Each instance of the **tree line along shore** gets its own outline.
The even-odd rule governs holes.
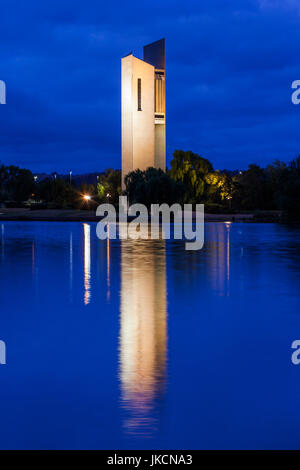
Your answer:
[[[280,213],[283,220],[297,222],[300,218],[300,156],[287,164],[278,160],[264,168],[251,163],[247,170],[215,170],[210,161],[190,151],[176,150],[166,172],[151,167],[144,171],[137,170],[128,174],[125,179],[126,188],[123,194],[127,195],[129,203],[142,203],[148,207],[152,204],[172,203],[187,204],[205,204],[205,213],[214,215],[231,214],[234,220],[244,214],[252,214],[257,219],[278,219]],[[56,210],[93,211],[99,203],[108,202],[118,206],[119,197],[122,193],[121,187],[121,171],[113,169],[94,174],[92,178],[79,178],[54,173],[40,178],[27,169],[2,164],[0,168],[0,197],[1,207],[6,209],[25,208],[32,210]]]

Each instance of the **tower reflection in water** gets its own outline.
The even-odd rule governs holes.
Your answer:
[[[164,240],[122,240],[121,252],[121,309],[119,347],[119,364],[121,388],[121,405],[125,412],[125,419],[124,426],[127,433],[136,434],[151,435],[157,425],[159,399],[163,395],[166,371],[167,341],[166,273],[165,246]]]

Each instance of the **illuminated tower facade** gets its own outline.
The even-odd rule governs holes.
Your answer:
[[[161,168],[165,172],[165,47],[165,40],[161,39],[144,47],[144,55],[143,60],[137,58],[130,54],[122,58],[122,186],[124,190],[124,178],[128,173],[137,169],[145,170],[149,167]]]

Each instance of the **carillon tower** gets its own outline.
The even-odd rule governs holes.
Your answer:
[[[132,53],[122,58],[122,187],[124,190],[124,178],[130,172],[137,169],[145,170],[149,167],[161,168],[165,172],[165,38],[144,47],[144,55],[143,60],[134,57]]]

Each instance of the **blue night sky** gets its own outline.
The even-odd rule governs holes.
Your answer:
[[[7,86],[7,105],[0,105],[0,160],[6,164],[14,164],[29,168],[36,172],[51,171],[80,173],[121,166],[120,103],[120,58],[132,50],[135,55],[142,56],[142,46],[162,37],[166,37],[167,97],[167,160],[169,164],[174,149],[192,150],[211,160],[215,168],[242,169],[252,162],[265,165],[277,158],[286,161],[300,153],[300,107],[291,103],[291,82],[300,78],[300,0],[186,0],[177,2],[169,0],[133,1],[59,0],[10,0],[1,4],[0,31],[0,79],[5,81]]]

